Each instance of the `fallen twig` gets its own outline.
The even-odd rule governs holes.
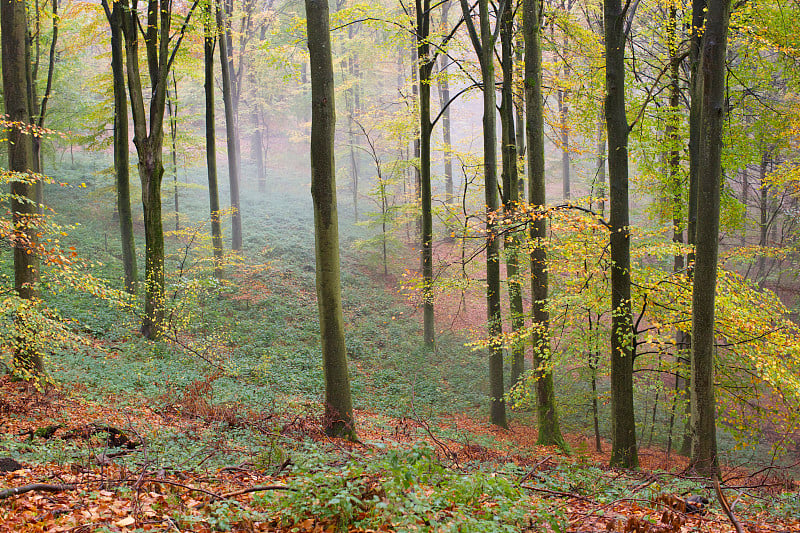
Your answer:
[[[598,503],[589,498],[576,494],[562,491],[558,491],[521,484],[520,487],[525,489],[543,493],[552,495],[557,496],[576,499],[584,501],[593,504]]]
[[[46,492],[59,492],[71,490],[76,490],[76,484],[55,484],[33,483],[35,484],[24,485],[24,486],[7,489],[0,491],[0,500],[9,498],[18,495],[33,491]]]
[[[721,489],[719,480],[717,476],[714,476],[714,487],[723,510],[735,529],[736,533],[744,533],[744,529],[732,511],[730,506],[724,494]]]

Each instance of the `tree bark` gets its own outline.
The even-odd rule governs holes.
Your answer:
[[[698,74],[702,29],[705,19],[706,0],[692,0],[692,17],[689,56],[690,80],[689,84],[690,98],[689,125],[689,201],[687,217],[687,244],[691,247],[686,259],[688,279],[693,282],[695,263],[695,251],[697,227],[698,199],[698,170],[700,158],[700,113],[701,99],[697,92],[699,88]],[[693,423],[691,419],[693,409],[692,405],[691,382],[691,376],[686,380],[685,389],[689,400],[686,407],[689,420],[684,429],[683,440],[680,453],[687,456],[691,455]],[[693,353],[690,349],[687,365],[691,369]],[[692,338],[690,334],[685,342],[692,345]]]
[[[514,42],[513,25],[513,14],[511,2],[505,2],[500,31],[502,76],[502,99],[500,108],[501,122],[503,205],[503,210],[506,217],[513,217],[519,206],[520,195],[517,162],[517,138],[515,128],[515,108],[513,100],[513,46]],[[507,232],[504,242],[506,257],[506,274],[509,297],[510,317],[512,335],[521,333],[525,325],[522,292],[523,285],[519,273],[519,257],[520,241],[518,232]],[[511,382],[515,384],[520,380],[524,371],[525,341],[515,338],[512,342]]]
[[[433,258],[432,249],[433,227],[432,219],[431,156],[432,125],[430,116],[431,110],[431,74],[436,62],[435,55],[431,55],[428,39],[430,32],[430,0],[416,0],[416,43],[418,62],[419,125],[420,129],[419,142],[419,193],[421,204],[421,265],[423,284],[422,294],[423,298],[423,329],[425,346],[433,348],[435,340],[433,290]]]
[[[625,29],[628,3],[624,9],[620,0],[604,0],[604,29],[606,60],[606,89],[605,108],[608,137],[608,152],[610,199],[610,230],[612,325],[611,348],[612,465],[630,468],[638,467],[633,396],[633,366],[635,338],[631,314],[630,241],[628,183],[628,140],[629,126],[627,121],[625,103]]]
[[[241,251],[242,245],[242,228],[240,194],[240,177],[241,171],[238,132],[238,114],[234,104],[231,67],[230,32],[227,22],[227,16],[224,12],[222,6],[217,7],[217,24],[221,33],[219,41],[219,47],[222,78],[222,86],[226,128],[226,138],[228,157],[230,192],[232,213],[231,226],[232,250]]]
[[[164,172],[163,159],[164,120],[168,74],[194,8],[189,10],[177,35],[171,35],[172,9],[156,0],[148,0],[146,20],[142,25],[137,11],[131,9],[128,0],[118,0],[122,7],[122,28],[125,39],[126,67],[131,111],[134,127],[133,141],[139,158],[138,168],[141,184],[145,231],[145,310],[142,320],[141,332],[147,339],[157,339],[163,335],[165,294],[164,279],[164,248],[161,187]],[[149,114],[145,109],[145,102],[139,64],[139,31],[143,27],[145,54],[150,81]]]
[[[261,109],[257,103],[254,114],[255,120],[255,129],[252,138],[252,147],[257,170],[258,188],[260,193],[266,192],[266,168],[264,156],[263,134],[261,128]]]
[[[556,409],[549,335],[549,313],[546,306],[549,290],[547,268],[547,256],[545,244],[547,225],[545,217],[534,216],[530,226],[529,238],[532,247],[530,257],[531,266],[533,367],[536,380],[536,399],[538,419],[538,444],[565,446],[561,433]],[[542,61],[541,26],[543,15],[543,0],[523,0],[523,30],[525,42],[525,106],[528,161],[528,199],[531,209],[541,209],[546,203],[543,96],[542,91]]]
[[[335,113],[333,71],[329,28],[328,5],[326,0],[305,0],[307,18],[308,42],[311,65],[312,100],[311,159],[312,179],[312,194],[314,205],[317,293],[320,321],[323,362],[326,390],[324,426],[327,435],[355,439],[355,431],[349,382],[344,334],[340,279],[339,246],[334,153]]]
[[[486,212],[486,236],[487,318],[490,343],[489,371],[490,375],[490,393],[491,397],[490,420],[492,424],[505,428],[507,424],[504,396],[503,361],[503,351],[502,344],[499,340],[502,333],[502,325],[500,291],[501,280],[499,259],[500,239],[497,233],[498,225],[496,220],[499,214],[500,204],[498,192],[497,169],[496,98],[494,56],[495,37],[492,31],[489,9],[490,5],[489,0],[478,0],[479,30],[475,29],[471,16],[470,7],[467,0],[461,0],[462,11],[468,27],[473,46],[479,58],[483,91],[483,138],[484,160],[484,181]]]
[[[448,104],[450,100],[450,91],[448,73],[448,62],[449,58],[442,53],[439,58],[440,62],[438,80],[438,84],[440,107],[444,109],[442,116],[443,151],[446,204],[453,204],[453,195],[454,193],[453,182],[452,147],[451,134],[451,123],[450,110],[449,106],[445,108]],[[442,4],[442,29],[447,27],[450,4],[448,0]]]
[[[209,12],[205,23],[204,48],[204,83],[205,105],[206,145],[207,170],[209,193],[210,215],[215,276],[218,280],[223,278],[223,242],[220,218],[220,208],[218,184],[216,152],[214,70],[214,49],[216,42],[216,29],[211,23],[211,15]]]
[[[2,49],[3,98],[7,120],[13,123],[8,132],[8,158],[9,170],[23,174],[34,172],[38,166],[34,157],[33,136],[27,129],[32,122],[30,103],[30,58],[27,34],[27,21],[25,3],[17,0],[0,0],[0,45]],[[34,183],[25,182],[22,177],[11,182],[11,209],[15,237],[14,246],[14,278],[15,288],[20,298],[29,300],[37,298],[37,284],[39,280],[39,259],[35,253],[38,211],[35,201]],[[14,368],[25,378],[35,378],[43,372],[43,363],[41,353],[21,345],[14,354]]]
[[[720,201],[722,170],[721,164],[722,134],[726,108],[725,97],[726,56],[730,6],[729,0],[708,0],[700,57],[698,89],[692,96],[701,96],[700,109],[699,146],[702,157],[698,162],[698,204],[704,207],[697,214],[697,244],[694,274],[693,299],[692,415],[693,427],[692,454],[690,464],[700,474],[711,476],[719,472],[716,435],[714,376],[715,340],[715,295],[717,276]]]
[[[114,161],[117,195],[117,209],[119,217],[125,288],[129,293],[136,294],[138,287],[138,274],[130,195],[129,130],[128,126],[127,95],[125,85],[125,72],[122,27],[122,8],[119,2],[115,2],[109,11],[107,0],[102,1],[110,25],[111,35],[113,89],[114,95]]]

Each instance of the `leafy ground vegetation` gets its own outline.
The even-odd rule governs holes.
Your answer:
[[[708,481],[685,475],[686,459],[657,447],[641,450],[641,471],[608,469],[609,442],[596,452],[584,418],[566,416],[570,453],[537,445],[531,413],[515,412],[509,431],[486,425],[486,356],[469,348],[458,330],[440,335],[434,357],[421,347],[417,310],[380,279],[365,276],[364,252],[354,244],[365,237],[364,228],[347,225],[343,239],[344,301],[359,443],[328,439],[321,430],[322,378],[314,290],[312,222],[307,183],[289,181],[280,196],[246,194],[243,209],[246,231],[244,258],[229,257],[223,283],[210,277],[209,250],[203,218],[206,200],[199,175],[184,178],[180,229],[168,235],[170,333],[155,344],[138,337],[136,307],[54,285],[43,287],[54,313],[63,319],[72,341],[51,345],[46,363],[53,383],[37,386],[0,377],[0,470],[0,532],[155,531],[515,531],[719,532],[732,530]],[[89,164],[60,168],[57,178],[70,186],[48,188],[49,201],[63,221],[82,221],[64,234],[80,255],[93,258],[98,279],[116,280],[121,276],[110,192]],[[727,497],[745,528],[752,532],[800,531],[800,498],[793,478],[784,469],[723,468]],[[704,497],[710,504],[687,508],[689,496]]]

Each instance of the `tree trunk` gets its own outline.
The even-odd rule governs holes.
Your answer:
[[[741,182],[741,196],[740,200],[744,209],[742,232],[740,238],[740,246],[744,247],[746,245],[747,233],[748,210],[749,194],[749,187],[748,166],[744,165],[740,170]]]
[[[559,123],[561,142],[562,194],[565,201],[569,200],[571,196],[570,167],[569,146],[570,139],[569,135],[568,114],[567,91],[560,87],[557,92],[557,99],[559,118]],[[565,79],[569,77],[570,73],[569,67],[565,63],[563,73]]]
[[[453,195],[454,193],[453,182],[452,148],[451,133],[451,123],[450,110],[449,106],[445,108],[448,104],[450,100],[450,93],[449,80],[447,71],[449,58],[445,54],[441,54],[439,58],[440,60],[440,70],[438,78],[438,84],[440,107],[444,109],[442,117],[443,153],[446,202],[448,205],[453,203]],[[449,0],[442,3],[442,28],[447,27],[450,4]]]
[[[536,399],[538,418],[538,444],[565,446],[560,430],[555,401],[549,334],[549,313],[546,307],[549,292],[545,243],[547,227],[545,218],[535,216],[530,226],[530,240],[532,247],[530,256],[532,293],[533,363],[536,381]],[[546,203],[544,134],[544,117],[542,87],[542,60],[541,29],[543,3],[539,0],[524,0],[523,5],[523,30],[525,41],[525,105],[528,163],[528,198],[531,209],[541,209]]]
[[[317,291],[326,392],[324,424],[326,435],[355,439],[355,432],[347,364],[341,298],[338,225],[336,194],[334,150],[335,116],[333,73],[329,28],[328,5],[326,0],[305,0],[307,18],[308,42],[311,65],[312,99],[311,159],[312,179],[312,194],[314,206]]]
[[[258,186],[259,192],[266,192],[266,167],[264,157],[264,149],[260,118],[261,114],[260,106],[257,107],[254,113],[255,121],[255,129],[252,136],[252,148],[256,164],[257,172]]]
[[[513,14],[511,2],[505,2],[500,36],[501,42],[502,84],[502,99],[500,109],[502,131],[501,138],[503,201],[503,209],[505,216],[512,217],[518,208],[520,199],[518,169],[513,93]],[[506,255],[507,285],[509,294],[510,318],[512,334],[521,334],[525,325],[522,292],[523,287],[519,273],[519,255],[520,241],[518,232],[510,232],[506,234],[504,244]],[[520,380],[524,371],[525,345],[523,339],[515,338],[512,342],[511,382],[515,384]]]
[[[47,107],[51,94],[57,57],[56,50],[58,39],[59,27],[58,0],[52,0],[52,31],[48,59],[48,68],[45,92],[40,103],[35,96],[37,79],[36,72],[31,75],[32,111],[37,115],[31,117],[39,128],[43,128],[45,122]],[[41,148],[43,137],[38,135],[33,137],[33,149],[36,172],[43,173],[43,159]],[[35,183],[35,195],[39,214],[44,214],[44,181],[40,180]],[[41,32],[37,31],[37,55]],[[37,12],[37,30],[39,14]]]
[[[132,216],[130,192],[129,131],[128,126],[127,95],[125,85],[125,73],[122,28],[122,8],[119,2],[114,2],[110,12],[106,1],[102,2],[111,28],[112,70],[114,98],[114,161],[117,195],[117,209],[119,217],[124,273],[124,281],[127,292],[136,295],[138,286],[138,274]]]
[[[693,282],[695,263],[695,251],[697,228],[698,198],[698,167],[700,159],[700,113],[701,99],[697,93],[699,88],[698,75],[702,28],[704,24],[706,0],[692,0],[692,17],[689,56],[690,80],[689,84],[690,98],[689,125],[689,200],[687,222],[687,244],[691,247],[686,259],[688,279]],[[680,454],[687,456],[691,455],[691,450],[693,437],[692,432],[693,421],[691,419],[693,410],[691,388],[691,373],[685,384],[688,401],[686,407],[689,420],[684,429],[683,441]],[[693,352],[690,350],[687,364],[691,369]],[[691,346],[692,339],[690,334],[685,341]]]
[[[142,320],[141,332],[147,339],[156,339],[163,336],[165,295],[164,278],[164,240],[163,236],[161,186],[164,172],[163,161],[164,117],[165,113],[167,81],[172,59],[180,44],[193,10],[190,9],[177,36],[171,34],[172,9],[161,6],[157,0],[149,0],[144,24],[139,19],[139,12],[131,9],[127,0],[120,0],[122,7],[122,28],[125,39],[126,65],[131,113],[134,126],[133,140],[139,158],[138,169],[141,183],[145,230],[145,310]],[[144,30],[145,55],[152,90],[149,99],[149,114],[145,110],[145,100],[140,75],[138,37],[142,26]]]
[[[180,230],[179,207],[178,175],[177,158],[177,127],[178,123],[177,118],[178,109],[177,104],[177,84],[173,73],[173,90],[171,95],[168,88],[167,102],[169,121],[170,140],[171,142],[170,151],[172,166],[173,180],[175,228],[176,232]]]
[[[698,211],[697,228],[697,243],[694,278],[693,301],[692,415],[693,426],[692,455],[690,465],[701,474],[711,476],[719,472],[717,453],[714,380],[715,336],[715,295],[717,275],[721,181],[722,174],[721,161],[723,124],[725,116],[725,93],[726,55],[730,4],[728,0],[708,0],[706,22],[702,39],[699,70],[699,89],[692,96],[701,96],[699,138],[700,153],[704,156],[698,161],[698,204],[704,207]]]
[[[520,96],[515,106],[515,120],[516,148],[518,160],[518,178],[519,182],[518,187],[520,198],[524,199],[527,198],[525,194],[525,169],[524,158],[526,150],[524,112],[524,91]],[[520,33],[515,50],[515,60],[518,65],[523,65],[523,58],[524,40]]]
[[[26,129],[32,122],[29,96],[30,92],[30,67],[25,3],[15,0],[0,0],[0,36],[2,51],[3,98],[7,120],[18,124],[8,129],[8,158],[9,170],[22,173],[34,172],[37,166],[34,156],[32,136]],[[11,209],[15,236],[14,255],[14,269],[15,289],[21,298],[30,300],[37,297],[37,284],[39,280],[39,261],[35,252],[38,210],[36,204],[32,202],[35,193],[33,184],[15,180],[11,182]],[[14,354],[14,370],[26,378],[35,378],[43,372],[43,363],[41,355],[38,351],[26,348],[23,341]]]
[[[427,347],[433,348],[435,340],[433,286],[432,225],[431,155],[432,125],[430,116],[431,110],[430,94],[431,90],[431,74],[436,61],[435,56],[431,56],[428,38],[430,31],[430,0],[417,0],[415,9],[417,30],[418,86],[420,122],[419,149],[419,195],[421,203],[421,265],[423,284],[423,316],[424,342]]]
[[[604,30],[606,58],[606,89],[605,108],[608,137],[608,153],[610,196],[610,231],[612,323],[611,350],[612,465],[630,468],[638,467],[633,396],[633,362],[635,351],[635,335],[631,316],[630,239],[628,193],[628,125],[625,106],[625,31],[627,8],[623,8],[620,0],[604,0]]]
[[[759,286],[763,288],[766,277],[766,264],[765,249],[768,243],[769,221],[769,207],[768,196],[770,187],[766,180],[767,171],[771,157],[771,149],[762,154],[759,171],[759,243],[760,251],[757,262],[757,272],[756,279],[758,280]]]
[[[596,137],[597,137],[597,167],[595,183],[593,187],[593,196],[597,197],[597,208],[599,213],[603,216],[605,209],[606,181],[606,149],[605,126],[605,118],[602,106],[599,112]],[[594,189],[596,185],[596,192]]]
[[[223,243],[220,219],[220,208],[218,186],[216,151],[214,77],[214,49],[216,41],[215,29],[211,23],[210,13],[205,24],[204,47],[204,82],[205,104],[206,146],[207,172],[208,177],[212,246],[216,279],[223,279]]]
[[[233,95],[232,77],[229,45],[230,39],[230,30],[222,6],[217,7],[217,24],[221,33],[219,41],[220,58],[222,77],[222,86],[226,128],[226,139],[228,155],[229,178],[232,213],[231,227],[232,235],[232,250],[241,251],[242,245],[242,224],[240,206],[240,162],[238,132],[238,114],[234,106]]]
[[[356,154],[357,150],[357,138],[354,124],[355,118],[360,111],[358,89],[357,85],[359,72],[356,55],[354,51],[350,51],[346,60],[347,65],[347,69],[352,81],[347,91],[347,97],[349,149],[354,220],[357,224],[359,220],[359,172],[358,159]],[[357,26],[351,25],[348,28],[348,37],[351,41],[355,38],[355,34]]]

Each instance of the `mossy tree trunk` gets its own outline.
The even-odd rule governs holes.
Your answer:
[[[196,4],[186,14],[181,28],[171,37],[172,3],[149,0],[146,9],[146,20],[140,21],[138,11],[131,8],[128,0],[118,0],[122,7],[122,28],[125,41],[126,67],[131,114],[134,127],[133,141],[139,158],[138,168],[141,184],[145,231],[145,307],[141,329],[142,335],[149,339],[157,339],[164,334],[165,300],[164,273],[164,238],[163,234],[161,185],[164,172],[163,159],[164,122],[168,74]],[[147,101],[144,96],[139,64],[139,29],[145,27],[143,40],[151,93]]]
[[[232,59],[230,47],[231,39],[229,26],[227,21],[229,14],[220,5],[217,9],[217,23],[220,31],[219,46],[222,80],[222,87],[226,129],[226,135],[231,205],[232,210],[231,221],[231,248],[236,251],[241,251],[242,245],[242,229],[240,193],[240,177],[241,171],[238,132],[238,110],[234,100],[234,91],[232,77]]]
[[[546,237],[546,219],[540,216],[531,221],[529,235],[532,247],[530,256],[532,295],[533,359],[538,420],[538,440],[539,444],[565,446],[556,411],[549,341],[549,314],[546,307],[548,296],[547,255],[544,241]],[[544,119],[542,84],[542,66],[541,25],[543,14],[543,4],[541,0],[525,0],[523,4],[523,32],[525,40],[525,105],[528,164],[528,202],[533,209],[540,208],[546,203],[545,178]]]
[[[38,168],[34,154],[32,134],[27,130],[32,121],[30,103],[30,61],[25,3],[17,0],[0,0],[0,43],[2,50],[3,98],[7,120],[13,123],[8,132],[8,156],[9,170],[23,174],[33,172]],[[30,300],[37,297],[37,284],[39,280],[39,260],[35,253],[38,211],[35,201],[35,184],[22,179],[15,179],[11,184],[11,209],[15,236],[14,255],[14,269],[15,289],[21,298]],[[40,352],[20,346],[14,355],[14,371],[27,378],[35,378],[43,372],[43,362]]]
[[[125,84],[125,71],[122,26],[123,18],[122,5],[116,1],[110,9],[107,0],[101,1],[111,29],[111,46],[112,56],[111,60],[114,100],[114,137],[113,141],[114,155],[115,180],[117,196],[117,209],[119,217],[125,288],[129,293],[136,294],[138,287],[138,274],[132,216],[130,192],[129,129],[128,125],[127,96]]]
[[[708,0],[706,18],[700,53],[698,88],[692,95],[700,97],[699,152],[703,156],[698,162],[697,172],[698,188],[698,204],[704,207],[697,212],[697,241],[693,288],[692,383],[692,408],[693,438],[690,465],[699,473],[709,476],[719,473],[717,453],[714,382],[715,334],[715,296],[717,275],[720,203],[722,170],[721,161],[723,128],[726,109],[725,93],[726,85],[726,56],[730,6],[729,0]]]
[[[215,120],[214,62],[214,49],[216,42],[216,27],[211,23],[212,17],[209,9],[205,25],[204,46],[204,83],[205,105],[206,145],[207,175],[208,179],[212,245],[216,279],[223,279],[223,243],[220,219],[220,207],[217,177]]]
[[[604,29],[606,60],[606,83],[605,112],[608,137],[608,155],[610,198],[610,233],[612,322],[611,353],[612,465],[631,468],[638,467],[633,396],[633,362],[635,354],[635,334],[632,321],[631,302],[629,202],[628,193],[628,140],[629,126],[627,121],[625,103],[625,47],[630,3],[623,6],[621,0],[604,0]]]
[[[312,195],[314,205],[317,295],[319,311],[325,384],[325,411],[324,422],[326,435],[355,439],[355,431],[344,338],[343,316],[341,298],[338,223],[336,193],[334,149],[335,119],[334,81],[330,38],[328,5],[326,0],[305,0],[310,61],[311,67],[312,109],[311,148]]]
[[[501,122],[503,210],[506,217],[513,217],[518,209],[520,196],[519,185],[515,120],[515,108],[513,100],[513,50],[514,46],[513,13],[511,2],[505,2],[500,34],[502,75],[502,97],[500,109]],[[510,320],[512,333],[520,334],[525,326],[522,292],[523,285],[519,272],[520,237],[518,232],[510,232],[505,235],[506,270],[507,284],[509,296]],[[512,344],[511,382],[518,383],[524,371],[525,343],[522,339],[515,339]]]
[[[451,121],[449,105],[450,99],[450,87],[448,73],[448,63],[450,60],[445,54],[439,55],[439,70],[440,74],[437,78],[440,104],[441,109],[443,153],[443,159],[445,186],[445,200],[448,205],[452,204],[454,192],[453,183],[453,173],[451,137]],[[450,1],[446,0],[442,5],[441,24],[443,31],[447,28],[450,5]]]
[[[698,173],[700,158],[700,129],[701,99],[697,93],[699,86],[698,79],[700,51],[702,40],[702,28],[705,22],[706,0],[692,0],[692,20],[690,29],[689,62],[690,77],[689,84],[690,99],[689,122],[689,198],[687,214],[687,244],[691,247],[686,260],[688,279],[693,282],[694,275],[695,255],[694,248],[696,244],[698,204]],[[685,383],[685,393],[688,400],[686,404],[686,421],[680,453],[685,456],[691,456],[692,438],[692,419],[691,368],[693,355],[690,348],[688,358],[684,362],[689,370],[689,376]],[[691,346],[693,337],[689,334],[686,339],[686,343]]]
[[[423,284],[423,330],[425,347],[433,348],[435,340],[433,290],[433,264],[432,243],[433,235],[431,185],[431,142],[433,125],[431,121],[431,75],[436,62],[436,56],[431,54],[429,41],[431,18],[430,0],[416,0],[416,46],[418,61],[418,85],[420,129],[419,142],[419,192],[421,204],[421,265]]]
[[[467,0],[461,0],[462,9],[473,46],[479,58],[483,91],[483,123],[484,181],[486,213],[486,270],[487,286],[486,291],[488,332],[490,339],[490,349],[489,366],[491,400],[490,419],[491,423],[500,427],[507,427],[506,409],[504,397],[503,360],[503,348],[500,339],[502,335],[500,257],[500,240],[497,221],[500,205],[498,190],[497,169],[496,96],[495,81],[494,48],[498,33],[493,31],[490,18],[490,2],[486,0],[478,0],[479,27],[477,31],[472,21],[470,7]]]

